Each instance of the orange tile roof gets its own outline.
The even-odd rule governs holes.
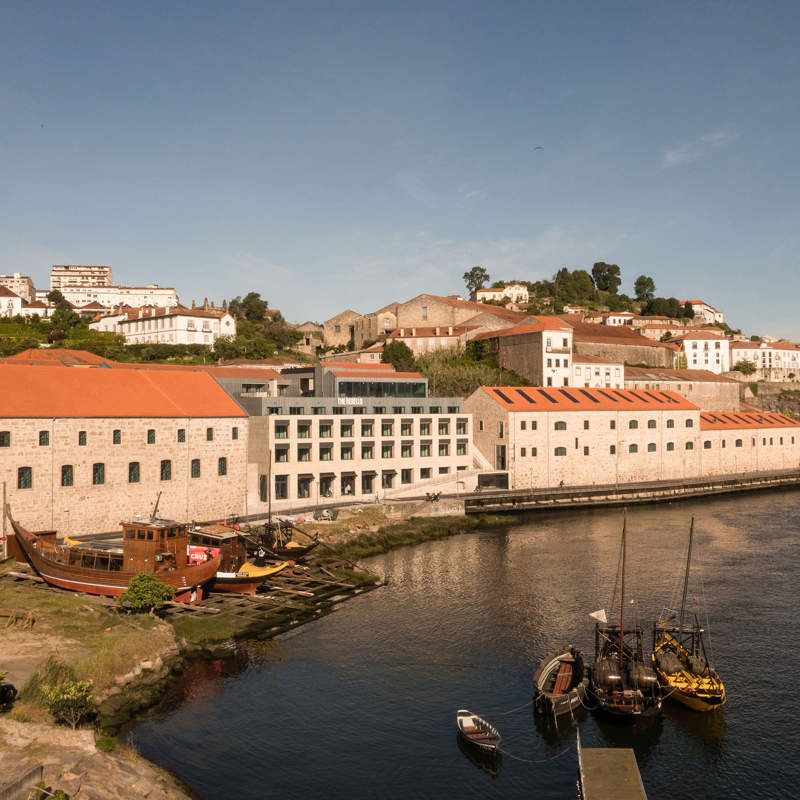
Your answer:
[[[337,369],[332,371],[333,376],[345,378],[362,377],[376,379],[393,379],[397,378],[408,379],[423,379],[423,375],[417,372],[397,372],[377,373],[373,370],[369,369],[372,365],[355,362],[358,369],[349,370]]]
[[[572,331],[573,326],[557,316],[551,316],[541,315],[534,318],[538,321],[534,323],[526,323],[510,327],[482,333],[474,337],[476,340],[496,338],[506,336],[545,331],[552,331],[568,333]]]
[[[697,406],[682,396],[670,391],[662,391],[565,387],[482,387],[477,391],[483,391],[493,400],[509,411],[589,411],[694,410],[699,410]]]
[[[598,343],[663,348],[678,352],[678,347],[668,342],[658,342],[643,336],[630,326],[602,326],[568,319],[569,323],[573,328],[573,342],[578,343]]]
[[[700,414],[701,420],[700,426],[702,430],[730,430],[743,429],[800,427],[800,422],[782,414],[770,412],[746,412],[704,412]]]
[[[706,330],[695,330],[695,331],[688,333],[675,336],[672,340],[675,342],[687,340],[715,340],[717,341],[726,340],[724,333],[720,331],[719,335]]]
[[[1,363],[47,366],[47,365],[62,366],[74,365],[79,366],[111,366],[115,363],[98,355],[86,351],[61,348],[32,348],[0,360]]]
[[[0,285],[0,297],[19,297],[19,295],[6,287],[7,286]]]
[[[245,413],[210,375],[199,372],[180,373],[154,370],[80,369],[57,366],[42,368],[19,365],[2,364],[0,368],[0,384],[11,389],[0,393],[0,418],[148,418],[247,417]]]
[[[321,362],[325,367],[337,367],[345,369],[368,369],[393,371],[395,367],[390,363],[376,363],[360,364],[359,362],[347,361],[325,360],[327,361]]]
[[[707,370],[688,370],[672,369],[653,367],[626,367],[625,374],[625,381],[632,380],[665,381],[688,382],[710,382],[734,384],[738,384],[738,382]]]
[[[787,341],[767,342],[748,342],[736,341],[731,343],[731,349],[740,349],[767,350],[771,349],[776,350],[795,350],[800,349],[798,345]]]

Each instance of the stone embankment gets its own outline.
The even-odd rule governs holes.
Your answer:
[[[800,385],[796,382],[758,382],[756,383],[746,383],[740,386],[740,391],[742,402],[757,406],[767,411],[782,413],[800,420]]]

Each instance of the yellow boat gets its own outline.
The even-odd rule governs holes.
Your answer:
[[[670,618],[654,623],[652,661],[665,698],[670,698],[696,711],[710,711],[721,707],[725,703],[726,697],[724,684],[708,659],[703,638],[704,631],[695,617],[694,625],[685,626],[686,603],[692,553],[694,518],[692,518],[690,531],[679,623],[677,628],[670,624]]]

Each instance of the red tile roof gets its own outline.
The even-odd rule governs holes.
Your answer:
[[[800,349],[798,345],[787,341],[765,342],[749,342],[735,341],[730,344],[731,349],[764,350],[795,350]]]
[[[588,355],[574,354],[572,358],[573,364],[584,364],[588,363],[590,364],[594,363],[601,364],[619,364],[622,362],[617,362],[598,356]]]
[[[414,338],[455,337],[476,329],[481,326],[473,325],[459,325],[453,326],[442,325],[434,327],[429,327],[411,326],[402,328],[398,328],[394,330],[386,336],[387,339],[394,338]]]
[[[452,297],[446,297],[427,294],[424,294],[419,297],[429,297],[444,303],[453,307],[475,310],[476,314],[481,313],[488,313],[498,317],[509,321],[516,322],[523,320],[527,315],[519,312],[514,312],[499,306],[493,306],[478,302],[459,300]]]
[[[490,398],[509,411],[592,411],[698,410],[698,406],[678,394],[668,391],[563,387],[482,387],[476,391],[485,392]]]
[[[46,366],[111,366],[115,363],[87,351],[58,348],[36,348],[26,350],[4,359],[0,359],[0,363]]]
[[[423,375],[417,372],[396,372],[378,373],[368,368],[375,365],[364,364],[359,362],[357,364],[358,369],[349,370],[341,369],[336,369],[332,371],[333,376],[345,378],[362,377],[376,379],[393,379],[397,378],[406,379],[423,379]]]
[[[688,382],[710,382],[734,384],[739,385],[737,381],[722,376],[707,370],[698,369],[694,370],[684,370],[653,367],[626,367],[625,374],[626,383],[630,380],[661,381]]]
[[[0,384],[11,389],[0,393],[0,418],[148,418],[247,417],[245,413],[210,375],[191,371],[183,373],[149,370],[92,369],[83,370],[58,366],[44,368],[3,364],[0,368]]]
[[[6,287],[7,286],[0,285],[0,297],[19,297],[19,295]]]
[[[537,322],[526,323],[502,329],[481,333],[474,337],[476,340],[489,339],[513,335],[544,331],[552,331],[570,333],[574,324],[566,322],[558,316],[550,316],[542,315],[536,317]]]
[[[584,322],[574,321],[574,316],[566,319],[573,328],[573,343],[591,343],[616,344],[634,346],[664,348],[674,352],[680,350],[677,346],[668,342],[658,342],[643,336],[630,326],[601,326]]]
[[[713,333],[707,330],[696,330],[691,332],[674,336],[671,341],[676,342],[687,340],[713,340],[720,341],[726,338],[723,332]]]
[[[782,414],[770,412],[751,412],[704,412],[700,414],[701,420],[700,426],[702,430],[730,430],[743,429],[800,427],[800,422]]]

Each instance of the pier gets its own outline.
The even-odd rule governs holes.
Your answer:
[[[647,800],[633,748],[582,748],[578,734],[578,756],[579,778],[582,800]]]
[[[637,483],[613,484],[534,489],[488,490],[464,497],[465,514],[529,511],[564,508],[577,509],[604,506],[634,505],[644,503],[667,502],[688,498],[728,494],[749,491],[800,487],[800,471],[796,470],[719,476],[705,479],[675,480]]]

